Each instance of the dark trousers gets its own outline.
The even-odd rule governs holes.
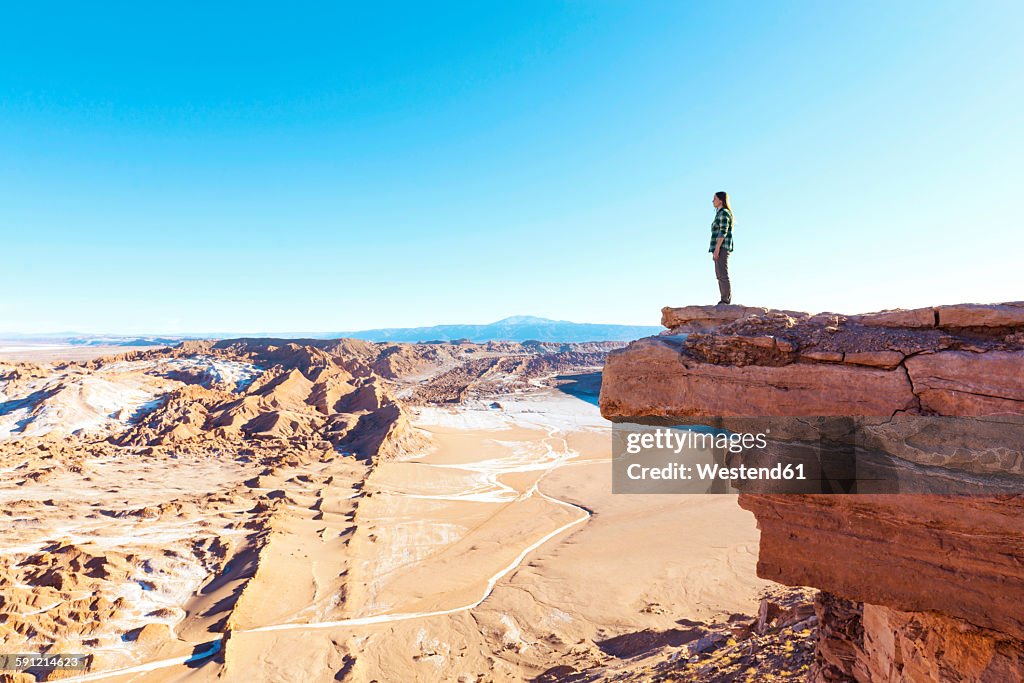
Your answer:
[[[715,266],[715,271],[719,286],[720,292],[720,301],[727,304],[731,303],[731,287],[728,270],[728,260],[730,253],[722,247],[719,251],[718,259],[714,260]]]

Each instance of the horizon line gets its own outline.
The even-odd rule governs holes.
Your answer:
[[[219,339],[251,337],[298,338],[343,338],[347,335],[374,332],[411,330],[422,330],[447,327],[488,327],[516,319],[529,319],[523,325],[531,322],[556,324],[613,327],[645,327],[658,328],[661,324],[579,322],[524,315],[515,315],[484,323],[439,323],[431,325],[374,327],[343,330],[266,331],[246,330],[241,331],[169,332],[119,332],[115,331],[89,332],[70,330],[35,332],[0,331],[0,339],[8,339],[42,337],[138,337],[161,337],[199,339]]]

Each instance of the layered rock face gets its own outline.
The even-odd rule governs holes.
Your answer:
[[[740,420],[761,417],[852,418],[870,445],[910,469],[928,466],[967,493],[981,476],[1016,482],[1024,471],[1024,302],[995,305],[969,304],[858,315],[816,314],[730,306],[663,309],[664,335],[640,340],[608,357],[601,394],[602,414],[612,419],[658,416],[711,421],[726,428]],[[824,591],[819,601],[820,633],[815,680],[902,681],[1024,681],[1024,499],[1011,484],[1006,495],[740,495],[739,504],[755,514],[762,533],[758,574],[784,584],[816,586]]]
[[[604,375],[601,403],[608,416],[675,415],[698,416],[890,416],[899,413],[970,416],[1024,413],[1024,302],[992,306],[965,305],[851,316],[829,313],[809,314],[737,306],[664,308],[663,321],[669,329],[663,335],[642,339],[610,354]]]

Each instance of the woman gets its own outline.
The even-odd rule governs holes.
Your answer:
[[[720,291],[720,300],[717,305],[731,304],[731,287],[728,271],[728,259],[733,249],[733,216],[730,206],[727,192],[719,191],[713,195],[713,206],[718,210],[712,225],[712,233],[709,251],[713,254],[713,258]]]

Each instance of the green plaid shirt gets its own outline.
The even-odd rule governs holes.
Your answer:
[[[722,249],[732,253],[733,249],[733,216],[730,210],[723,208],[718,209],[715,219],[712,224],[712,232],[709,252],[714,252],[719,237],[723,237]]]

